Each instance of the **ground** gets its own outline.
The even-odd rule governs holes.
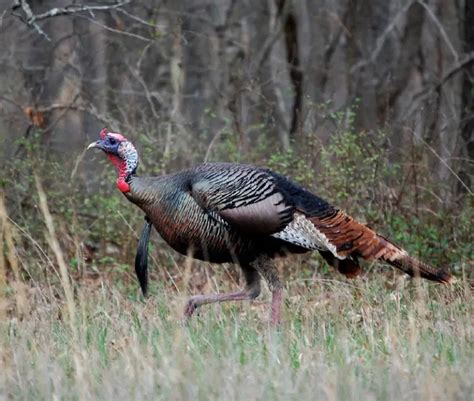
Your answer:
[[[277,329],[268,325],[268,290],[255,302],[202,307],[200,314],[185,324],[180,318],[187,294],[158,288],[147,301],[109,283],[94,289],[83,285],[76,288],[73,305],[68,305],[56,287],[29,290],[25,304],[25,314],[0,321],[0,399],[23,400],[286,400],[470,400],[473,393],[472,298],[468,284],[463,280],[450,287],[424,282],[420,283],[394,274],[391,278],[386,275],[369,274],[356,280],[296,279],[287,283],[283,323]]]

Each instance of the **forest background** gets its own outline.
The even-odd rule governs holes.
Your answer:
[[[86,356],[70,342],[47,343],[53,356],[67,349],[71,358],[50,360],[41,346],[36,350],[35,369],[28,364],[27,339],[11,337],[11,320],[37,322],[45,337],[57,320],[66,315],[73,325],[59,328],[79,342],[86,339],[85,326],[76,326],[74,305],[95,316],[95,305],[80,303],[88,298],[112,315],[116,303],[134,322],[159,310],[156,319],[173,320],[181,309],[181,295],[237,287],[240,274],[230,266],[217,267],[178,256],[156,235],[152,236],[151,264],[154,300],[142,307],[132,265],[143,216],[116,191],[113,169],[99,152],[84,152],[104,126],[131,139],[139,149],[141,175],[161,175],[205,161],[232,161],[269,167],[290,177],[407,248],[413,254],[436,265],[448,267],[461,281],[454,292],[425,286],[431,304],[450,305],[445,314],[425,315],[427,331],[432,334],[429,321],[440,326],[458,316],[443,335],[463,339],[442,349],[439,372],[430,371],[433,360],[399,362],[416,377],[429,377],[424,384],[407,382],[396,368],[396,384],[389,388],[384,378],[370,380],[379,365],[390,374],[398,352],[381,350],[376,340],[383,337],[384,324],[402,332],[410,313],[395,322],[374,314],[379,337],[369,330],[352,345],[321,343],[322,354],[312,355],[329,371],[345,376],[338,354],[372,346],[366,366],[345,388],[324,374],[325,394],[346,399],[348,394],[397,400],[405,384],[414,387],[413,398],[432,392],[432,399],[460,399],[473,388],[465,373],[473,361],[466,347],[472,350],[470,284],[473,272],[474,60],[474,6],[471,1],[417,0],[216,0],[83,1],[1,0],[0,5],[0,244],[0,316],[4,316],[6,375],[0,385],[15,396],[67,394],[68,380],[74,382],[73,398],[104,397],[116,390],[98,384],[118,362],[111,357],[118,346],[120,358],[136,358],[116,344],[125,338],[137,352],[153,345],[132,336],[145,329],[132,326],[132,335],[120,326],[91,326],[100,339]],[[328,342],[324,324],[333,319],[336,334],[352,330],[351,320],[378,310],[381,294],[388,291],[408,309],[420,296],[403,277],[382,265],[366,264],[367,275],[351,283],[326,267],[317,254],[281,260],[279,268],[289,285],[288,322],[298,347],[305,348],[304,338],[315,330]],[[223,336],[210,341],[225,354],[232,347],[236,353],[242,336],[228,334],[218,312],[199,329],[212,329]],[[294,355],[292,339],[285,337],[276,346],[293,370],[298,364],[301,386],[314,367]],[[226,306],[224,316],[251,320],[264,315],[264,304],[255,303],[248,318],[245,306]],[[196,341],[193,362],[213,360],[197,335],[181,341]],[[44,365],[61,371],[56,382],[31,374]],[[90,376],[80,370],[87,359],[97,358],[104,370]],[[262,346],[253,329],[243,324],[244,337],[258,348]],[[183,386],[181,396],[194,396],[207,386],[196,380],[196,394]],[[15,375],[23,369],[33,384],[25,387]],[[458,386],[460,393],[440,387],[448,379]],[[147,330],[163,329],[161,320],[151,320]],[[257,353],[257,365],[268,368],[266,356]],[[228,353],[244,364],[252,357]],[[184,377],[178,376],[167,384],[170,390]],[[149,360],[141,368],[156,367],[156,360]],[[428,336],[427,349],[440,338]],[[15,343],[25,354],[10,353]],[[180,331],[173,325],[169,337]],[[262,374],[262,383],[273,381]],[[216,378],[221,370],[215,362]]]

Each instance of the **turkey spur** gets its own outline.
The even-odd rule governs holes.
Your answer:
[[[274,256],[290,253],[301,253],[318,250],[328,263],[347,276],[355,276],[360,273],[358,258],[369,260],[382,260],[408,274],[443,283],[453,282],[454,278],[447,272],[435,268],[413,258],[403,249],[377,233],[285,177],[266,169],[248,165],[225,163],[205,163],[184,171],[159,177],[137,177],[138,155],[134,145],[120,134],[103,129],[100,133],[100,139],[87,147],[102,149],[115,166],[118,172],[117,187],[128,199],[144,211],[147,221],[140,240],[135,264],[136,272],[145,295],[147,290],[147,250],[151,224],[172,248],[185,255],[191,254],[195,258],[217,263],[231,262],[240,264],[246,280],[245,289],[235,292],[192,296],[185,307],[185,315],[190,317],[198,306],[214,302],[253,299],[260,294],[260,277],[264,278],[272,292],[271,323],[279,323],[283,288],[273,261]]]

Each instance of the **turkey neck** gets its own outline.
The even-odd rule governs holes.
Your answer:
[[[138,154],[135,148],[132,143],[126,141],[121,144],[119,148],[119,156],[112,155],[108,155],[109,159],[112,161],[116,168],[118,173],[118,177],[116,181],[117,188],[123,193],[127,193],[130,191],[130,187],[129,182],[135,173],[138,166]]]
[[[130,188],[129,192],[124,193],[128,200],[135,204],[144,210],[153,207],[161,201],[165,197],[170,195],[173,191],[173,187],[170,182],[170,176],[169,175],[158,177],[140,177],[132,174],[127,177],[127,182]],[[178,190],[178,188],[175,184],[174,191]]]
[[[169,225],[175,224],[174,216],[183,214],[184,215],[189,207],[190,194],[189,181],[186,175],[176,173],[158,177],[141,177],[134,175],[130,175],[127,182],[130,188],[129,192],[124,193],[128,200],[135,204],[142,209],[151,220],[153,224],[158,231],[167,230]]]
[[[189,181],[185,175],[179,173],[158,177],[139,177],[132,174],[129,179],[130,191],[124,194],[130,201],[140,207],[150,219],[153,225],[160,234],[165,240],[169,244],[179,252],[186,253],[187,249],[193,242],[188,225],[196,216],[189,192]]]

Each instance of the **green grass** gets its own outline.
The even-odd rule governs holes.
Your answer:
[[[423,283],[419,286],[400,279],[392,289],[387,289],[385,275],[352,281],[318,280],[310,284],[296,280],[288,284],[283,324],[275,330],[268,325],[268,292],[257,302],[203,307],[200,314],[187,325],[180,320],[185,297],[170,291],[157,292],[146,303],[126,297],[112,286],[106,286],[96,292],[80,286],[75,293],[75,316],[70,320],[66,303],[48,290],[32,289],[29,299],[30,312],[21,319],[12,317],[0,321],[0,398],[15,400],[131,400],[465,400],[472,399],[473,350],[472,345],[472,300],[466,282],[448,287]]]

